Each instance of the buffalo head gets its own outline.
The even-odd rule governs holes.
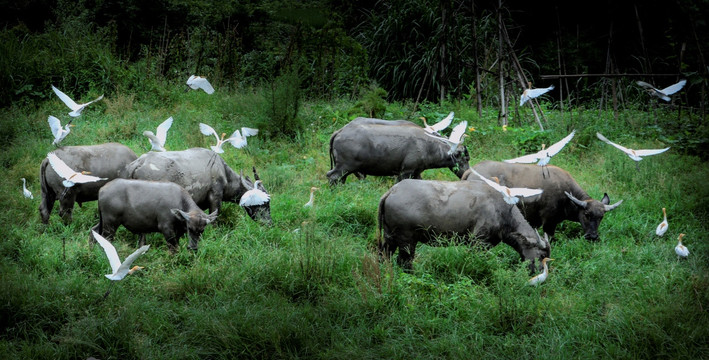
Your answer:
[[[189,239],[188,248],[192,250],[198,250],[198,243],[204,230],[207,225],[216,219],[218,211],[208,214],[196,210],[188,212],[178,209],[171,209],[171,211],[177,219],[185,223],[187,230]]]
[[[592,199],[584,200],[580,200],[576,198],[569,192],[565,192],[566,196],[578,207],[578,218],[585,233],[584,236],[587,240],[591,240],[595,241],[599,239],[598,232],[598,228],[605,213],[614,209],[624,201],[621,200],[612,205],[609,205],[610,200],[607,194],[605,193],[601,201]]]
[[[541,260],[546,257],[550,257],[550,245],[548,236],[545,232],[543,239],[537,231],[533,231],[535,235],[526,234],[526,236],[518,232],[512,234],[512,236],[516,238],[516,241],[519,247],[519,251],[523,259],[530,261],[529,268],[532,273],[542,269]],[[535,264],[537,259],[540,260],[537,267]]]
[[[246,191],[259,190],[265,194],[268,199],[258,202],[253,205],[242,205],[242,206],[250,217],[254,220],[262,222],[268,225],[272,225],[272,221],[270,213],[270,198],[267,191],[260,180],[260,178],[254,166],[253,171],[256,187],[248,177],[241,175],[242,186],[248,190]]]
[[[470,168],[469,164],[470,158],[469,152],[465,146],[459,146],[456,150],[451,156],[453,161],[453,165],[449,169],[457,175],[461,179],[466,170]]]

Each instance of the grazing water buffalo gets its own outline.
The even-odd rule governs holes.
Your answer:
[[[355,173],[366,175],[385,176],[398,175],[397,181],[407,178],[421,179],[421,172],[427,169],[448,167],[459,177],[469,168],[469,154],[466,147],[458,147],[452,154],[448,154],[451,148],[445,140],[436,136],[427,134],[420,126],[414,124],[410,125],[405,124],[398,126],[382,125],[378,123],[386,120],[362,118],[346,125],[332,134],[330,141],[330,156],[332,169],[328,171],[327,176],[332,186],[338,182],[344,183],[348,175]]]
[[[160,181],[169,181],[174,182],[185,188],[200,208],[209,209],[211,213],[221,210],[222,201],[239,203],[241,196],[249,190],[253,189],[253,182],[247,177],[241,176],[232,170],[219,155],[210,150],[202,148],[193,148],[182,151],[152,152],[141,155],[138,159],[127,165],[121,173],[121,178],[127,178]],[[271,224],[270,201],[262,205],[244,206],[245,210],[252,219]],[[267,193],[265,188],[260,181],[257,189]],[[253,171],[255,180],[259,180],[255,167]]]
[[[88,171],[91,175],[107,179],[102,181],[79,184],[67,189],[62,183],[63,179],[52,169],[47,158],[42,161],[40,168],[41,194],[42,199],[40,203],[39,210],[42,222],[47,225],[55,200],[59,199],[59,214],[67,224],[71,222],[74,203],[78,202],[80,206],[84,202],[97,200],[99,190],[103,185],[119,176],[119,172],[124,166],[137,158],[136,154],[128,147],[117,143],[107,143],[98,145],[84,146],[65,146],[57,149],[53,152],[72,169],[79,172]]]
[[[601,201],[592,199],[580,186],[567,171],[555,166],[547,165],[548,175],[544,178],[538,165],[531,164],[513,164],[491,161],[482,161],[472,168],[484,176],[490,178],[494,176],[498,178],[501,184],[510,187],[525,187],[543,189],[542,195],[533,202],[522,198],[517,204],[527,221],[534,227],[543,227],[543,231],[550,236],[554,235],[557,224],[565,220],[575,221],[580,223],[585,233],[585,238],[589,240],[598,240],[598,227],[605,213],[614,209],[621,204],[622,200],[612,205],[606,193]],[[464,175],[462,179],[475,180],[476,176],[470,171]]]
[[[380,198],[378,216],[380,237],[379,242],[379,253],[389,258],[398,247],[397,263],[410,271],[418,241],[424,243],[433,241],[440,236],[461,236],[464,242],[471,242],[476,238],[485,242],[491,247],[503,242],[514,248],[524,260],[531,260],[530,269],[534,268],[535,259],[542,259],[550,255],[550,247],[548,241],[542,238],[528,223],[517,208],[504,202],[502,196],[494,189],[482,181],[447,182],[443,181],[403,180],[395,185]]]
[[[200,237],[205,227],[215,219],[217,215],[216,211],[208,215],[201,210],[184,188],[172,182],[152,181],[125,179],[115,179],[100,189],[98,201],[99,223],[92,229],[99,234],[109,239],[113,237],[118,227],[122,225],[132,232],[140,235],[141,246],[145,243],[145,233],[159,232],[163,234],[172,253],[177,250],[179,240],[187,231],[189,238],[188,249],[197,250]]]

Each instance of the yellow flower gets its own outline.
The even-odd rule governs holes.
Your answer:
[[[507,125],[506,124],[502,126],[502,130],[505,131],[507,131]]]
[[[475,132],[477,130],[475,128],[471,126],[468,130],[471,132]]]

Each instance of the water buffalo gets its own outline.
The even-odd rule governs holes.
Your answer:
[[[67,189],[62,183],[63,179],[51,167],[47,158],[42,161],[40,168],[41,194],[42,199],[40,203],[39,210],[42,222],[47,225],[55,200],[59,199],[59,214],[63,219],[65,223],[70,223],[72,219],[72,213],[75,201],[80,205],[85,202],[98,200],[98,191],[103,185],[119,176],[119,171],[127,164],[137,159],[137,155],[129,147],[116,143],[108,143],[99,145],[83,146],[65,146],[57,149],[53,152],[70,167],[77,171],[89,171],[91,175],[107,179],[102,181],[80,184]]]
[[[100,235],[109,239],[113,238],[118,227],[122,225],[132,232],[140,235],[141,246],[145,243],[145,233],[160,232],[165,236],[171,254],[177,250],[179,240],[187,231],[189,238],[188,248],[194,250],[198,249],[198,243],[202,233],[207,225],[215,220],[217,212],[206,214],[200,209],[186,190],[175,183],[163,181],[151,181],[127,179],[115,179],[100,189],[98,201],[99,223],[92,228]]]
[[[585,233],[585,238],[589,240],[598,240],[598,227],[605,213],[614,209],[621,204],[622,200],[612,205],[606,193],[601,201],[592,199],[580,186],[567,171],[555,166],[547,165],[548,174],[545,178],[536,164],[513,164],[491,161],[482,161],[472,168],[487,178],[494,176],[498,178],[501,184],[511,187],[526,187],[543,189],[543,193],[536,201],[528,201],[523,198],[517,205],[529,223],[535,227],[543,227],[544,232],[553,237],[557,225],[565,220],[575,221],[580,223]],[[469,170],[462,179],[474,180],[476,178]]]
[[[221,157],[213,151],[202,148],[193,148],[181,151],[151,152],[141,155],[138,159],[127,165],[121,173],[122,178],[175,182],[184,188],[192,197],[197,205],[202,209],[209,209],[210,213],[221,210],[222,201],[239,203],[241,196],[253,187],[253,182],[247,177],[241,176],[231,169]],[[245,210],[252,219],[271,224],[270,207],[270,201],[262,205],[244,206]],[[260,181],[257,188],[268,193]],[[259,180],[255,167],[253,171],[255,180]]]
[[[405,124],[398,126],[381,125],[370,120],[386,121],[375,119],[365,119],[355,123],[350,123],[333,133],[330,140],[330,156],[332,169],[328,171],[327,176],[332,186],[338,182],[344,183],[348,175],[352,173],[366,175],[385,176],[398,175],[397,181],[407,178],[421,179],[421,172],[427,169],[448,167],[459,177],[469,168],[469,154],[467,148],[459,147],[449,155],[450,146],[443,138],[439,139],[434,135],[429,135],[419,126],[414,124],[410,125]]]
[[[534,268],[535,259],[542,259],[550,255],[550,247],[547,240],[541,238],[535,229],[531,227],[517,208],[504,202],[501,195],[490,186],[481,181],[461,181],[457,182],[412,180],[403,180],[395,185],[381,197],[378,210],[379,234],[379,251],[384,256],[389,258],[398,247],[397,263],[405,269],[411,270],[417,242],[427,243],[434,242],[440,236],[448,237],[457,236],[462,237],[463,242],[471,242],[475,239],[481,240],[491,247],[503,242],[516,250],[524,260],[531,260],[530,269]]]

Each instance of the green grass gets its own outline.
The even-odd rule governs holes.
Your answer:
[[[566,222],[559,227],[552,251],[551,274],[543,286],[527,287],[528,272],[513,249],[503,244],[489,250],[466,246],[438,247],[419,245],[413,274],[405,274],[397,266],[376,261],[376,211],[380,196],[394,184],[394,178],[351,179],[343,186],[329,188],[325,174],[329,170],[328,141],[331,133],[349,121],[349,110],[355,102],[305,102],[299,116],[306,128],[292,140],[254,136],[245,149],[227,148],[223,157],[231,167],[249,174],[255,165],[272,197],[272,228],[256,224],[235,204],[226,204],[216,224],[205,231],[198,252],[189,252],[182,238],[180,251],[171,257],[161,234],[149,234],[150,250],[137,261],[146,269],[113,285],[110,295],[101,301],[110,281],[103,276],[110,269],[101,248],[88,246],[88,231],[97,221],[96,202],[75,208],[73,224],[63,226],[55,208],[48,226],[39,222],[39,163],[53,147],[46,117],[51,114],[68,121],[64,105],[52,97],[32,108],[6,108],[1,110],[2,138],[7,140],[0,161],[3,212],[0,216],[0,354],[7,358],[77,359],[162,358],[170,359],[221,358],[510,358],[709,358],[709,263],[707,237],[708,164],[678,145],[667,153],[642,160],[638,172],[629,157],[595,139],[595,131],[631,148],[662,147],[656,127],[668,127],[676,114],[668,112],[658,125],[642,112],[628,111],[616,122],[610,114],[579,110],[571,119],[548,109],[546,132],[535,131],[529,110],[504,133],[495,123],[496,111],[486,110],[484,119],[463,105],[425,106],[427,116],[456,111],[456,121],[467,120],[476,130],[466,140],[472,164],[484,159],[499,160],[521,155],[520,147],[534,149],[577,130],[577,137],[552,162],[570,171],[591,196],[600,199],[606,191],[613,201],[624,200],[621,206],[606,216],[600,227],[601,242],[584,241],[579,224]],[[148,150],[148,141],[139,133],[153,129],[170,115],[175,119],[166,143],[171,150],[208,146],[213,139],[199,134],[197,123],[205,121],[221,133],[267,121],[257,91],[208,94],[178,90],[164,90],[147,99],[120,92],[86,109],[63,145],[84,145],[113,141],[128,145],[139,155]],[[114,243],[122,257],[136,249],[138,237],[121,228]],[[388,104],[386,118],[418,118],[408,104]],[[678,261],[673,250],[679,232],[686,233],[685,242],[692,253],[688,260]],[[662,219],[661,207],[667,207],[670,229],[662,239],[654,236],[654,228]],[[449,170],[427,170],[422,176],[427,179],[456,180]],[[319,186],[313,210],[303,209],[311,186]],[[20,177],[26,177],[36,200],[22,198]]]

